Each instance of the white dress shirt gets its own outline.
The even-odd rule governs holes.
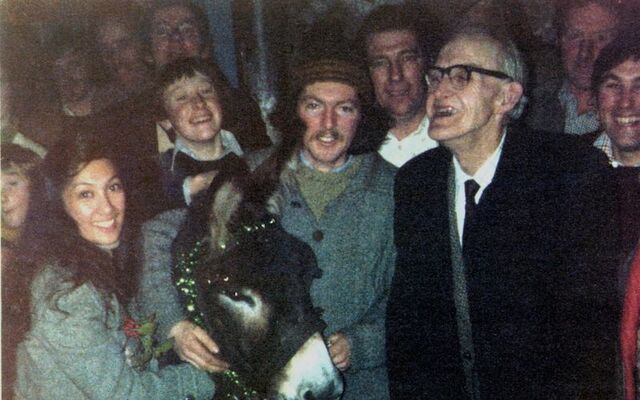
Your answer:
[[[429,123],[429,118],[425,116],[416,130],[401,140],[398,140],[390,130],[387,134],[385,142],[383,143],[378,152],[384,159],[398,168],[414,157],[430,149],[437,147],[438,143],[429,137],[428,133]]]
[[[454,157],[453,162],[455,174],[455,203],[456,219],[460,243],[462,244],[463,231],[464,227],[464,222],[466,214],[465,207],[465,182],[470,179],[474,179],[480,187],[475,196],[476,204],[479,204],[482,195],[487,186],[492,182],[501,154],[506,134],[503,135],[499,145],[494,152],[480,167],[472,177],[464,172],[458,160]]]

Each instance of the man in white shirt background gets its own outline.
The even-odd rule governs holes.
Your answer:
[[[422,25],[428,30],[436,29],[435,24],[425,23],[426,18],[417,19],[417,15],[424,15],[423,11],[419,14],[412,9],[405,6],[391,5],[384,5],[372,11],[363,22],[358,35],[358,44],[365,47],[366,58],[378,105],[390,114],[392,121],[392,127],[388,132],[386,141],[379,150],[379,154],[386,160],[398,167],[417,155],[438,145],[428,134],[429,120],[425,112],[426,86],[424,73],[427,62],[427,41],[422,32]]]

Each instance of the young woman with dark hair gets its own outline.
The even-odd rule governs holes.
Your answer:
[[[8,340],[15,355],[16,376],[14,390],[17,398],[35,399],[46,398],[87,399],[157,399],[212,398],[213,384],[206,374],[186,364],[159,369],[151,356],[152,349],[143,343],[145,334],[130,318],[139,319],[135,300],[139,270],[136,229],[125,222],[125,191],[112,156],[97,142],[86,136],[76,134],[51,150],[45,160],[43,187],[34,189],[44,191],[43,201],[30,209],[24,234],[21,238],[17,263],[21,273],[11,278],[19,298],[14,299],[8,315],[2,315],[14,324],[10,332],[4,332],[3,341]]]

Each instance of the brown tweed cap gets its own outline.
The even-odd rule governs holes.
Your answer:
[[[347,61],[336,59],[319,59],[299,65],[292,70],[291,87],[292,94],[297,95],[308,85],[317,82],[332,81],[346,84],[355,88],[362,104],[373,104],[374,100],[374,94],[367,71],[355,64]]]

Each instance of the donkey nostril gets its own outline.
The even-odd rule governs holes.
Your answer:
[[[311,390],[309,390],[305,392],[303,398],[305,400],[316,400],[316,398]]]

